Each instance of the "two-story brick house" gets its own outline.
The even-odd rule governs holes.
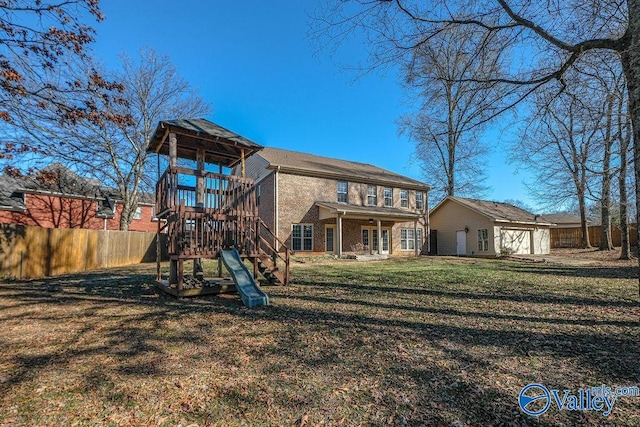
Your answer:
[[[245,167],[245,177],[254,179],[257,187],[259,215],[273,232],[295,252],[328,253],[339,255],[357,250],[364,250],[373,253],[397,255],[412,255],[426,252],[425,244],[428,233],[428,192],[430,187],[416,180],[371,165],[272,148],[265,148],[246,160]]]

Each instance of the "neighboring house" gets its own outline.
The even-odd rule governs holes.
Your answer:
[[[371,165],[272,148],[265,148],[246,160],[246,177],[256,180],[259,215],[278,238],[296,253],[328,253],[340,256],[345,252],[364,252],[380,254],[413,255],[423,251],[428,230],[428,192],[430,187],[416,180]]]
[[[578,248],[582,246],[582,232],[580,216],[566,213],[559,213],[557,214],[543,214],[542,217],[545,221],[551,222],[551,248]]]
[[[45,228],[76,228],[118,230],[123,206],[118,200],[115,190],[102,187],[98,181],[82,178],[60,164],[53,164],[39,172],[36,176],[16,178],[4,175],[0,177],[0,223],[5,223],[37,226]],[[152,196],[143,195],[143,202],[139,203],[135,216],[129,228],[130,231],[157,231],[157,222],[154,218],[154,204]]]
[[[551,223],[551,228],[581,228],[581,220],[580,216],[572,214],[566,213],[558,213],[556,214],[544,214],[540,217],[545,221]]]
[[[550,222],[521,208],[505,203],[448,196],[430,212],[430,224],[432,235],[432,245],[431,252],[440,255],[487,256],[491,257],[512,254],[548,254],[550,250]]]

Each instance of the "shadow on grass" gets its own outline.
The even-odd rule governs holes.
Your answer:
[[[208,334],[228,335],[229,347],[210,349],[211,356],[226,366],[241,366],[233,345],[234,335],[240,333],[249,338],[262,332],[261,328],[249,329],[250,323],[283,325],[273,345],[251,348],[255,360],[279,360],[282,368],[303,367],[306,372],[329,372],[338,370],[353,377],[381,378],[379,390],[362,398],[366,404],[387,408],[394,417],[388,424],[426,425],[451,425],[452,419],[473,425],[506,424],[511,420],[520,419],[515,396],[508,393],[499,385],[479,387],[472,377],[464,375],[461,367],[470,366],[477,370],[500,370],[500,361],[493,358],[493,349],[525,360],[533,355],[576,361],[576,365],[618,384],[635,384],[640,376],[638,337],[639,322],[611,319],[586,320],[571,318],[571,306],[638,309],[638,302],[539,294],[510,295],[427,289],[407,286],[379,286],[358,284],[295,282],[301,296],[284,289],[274,291],[272,307],[244,310],[238,298],[210,297],[178,300],[158,292],[153,286],[154,274],[121,269],[65,277],[0,285],[0,295],[12,308],[23,307],[25,313],[5,316],[0,311],[0,320],[21,320],[44,319],[53,322],[78,322],[78,313],[48,313],[37,305],[64,307],[88,302],[82,312],[85,323],[56,350],[34,355],[6,355],[17,368],[0,384],[0,393],[9,394],[14,386],[35,378],[51,364],[62,370],[75,359],[87,357],[116,357],[119,361],[118,374],[122,376],[169,376],[171,363],[161,363],[175,355],[158,342],[170,342],[172,347],[181,348],[205,342]],[[387,301],[394,294],[451,299],[485,300],[499,306],[502,301],[537,304],[567,305],[567,318],[460,310],[423,304],[416,306]],[[408,341],[425,343],[441,352],[457,367],[446,370],[428,360],[417,361],[396,359],[394,349]],[[115,389],[114,379],[97,366],[88,372],[83,386],[87,391]],[[228,315],[231,322],[242,322],[243,329],[216,331],[200,315]],[[330,340],[316,352],[309,352],[303,337],[312,331]],[[458,319],[447,323],[416,319],[416,313]],[[99,346],[85,346],[83,341],[97,332],[103,340]],[[230,388],[224,398],[239,402],[248,397]],[[411,400],[403,398],[403,389],[419,390]],[[364,337],[373,341],[371,349],[357,346]],[[340,298],[316,294],[332,290],[341,291]],[[301,400],[300,406],[317,407],[322,402]],[[484,358],[466,349],[486,348]],[[175,321],[185,328],[167,328],[166,321]],[[134,400],[126,396],[113,395],[125,403]],[[553,330],[543,330],[541,324],[558,326]],[[368,307],[375,309],[375,314],[362,313]],[[540,377],[530,379],[543,381],[546,373],[540,371]],[[377,300],[375,295],[386,295],[385,300]]]
[[[314,282],[303,280],[296,280],[295,284],[300,286],[309,287],[321,287],[325,289],[337,289],[366,292],[375,294],[386,293],[396,293],[406,295],[415,295],[478,300],[527,302],[539,304],[549,304],[590,305],[602,307],[640,307],[640,301],[614,300],[605,300],[594,298],[552,295],[548,295],[537,293],[521,293],[516,295],[492,293],[462,292],[458,291],[438,290],[425,288],[421,288],[417,285],[413,287],[382,286],[332,282]]]
[[[496,270],[508,271],[517,273],[558,276],[567,277],[576,277],[598,279],[637,279],[639,270],[637,266],[605,267],[587,266],[583,267],[573,266],[554,266],[550,265],[538,266],[534,264],[514,263],[508,266],[503,263],[495,266]]]

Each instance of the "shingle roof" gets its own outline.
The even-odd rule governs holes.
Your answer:
[[[356,205],[332,202],[316,201],[316,205],[338,211],[343,211],[350,215],[379,216],[393,218],[402,218],[406,220],[414,220],[420,218],[421,214],[414,212],[391,207],[365,206]]]
[[[373,183],[398,185],[414,189],[425,190],[429,186],[417,180],[368,164],[320,156],[304,153],[280,149],[266,147],[256,154],[268,161],[271,169],[279,167],[289,172],[295,172],[313,176],[327,176],[349,180],[360,180]]]
[[[25,208],[20,192],[16,191],[20,185],[18,179],[4,175],[0,175],[0,209],[17,210],[24,210]]]
[[[546,214],[540,215],[543,219],[551,223],[562,224],[569,224],[578,223],[578,225],[581,221],[581,217],[573,214],[565,213],[558,213],[556,214]]]
[[[160,121],[154,134],[150,139],[147,151],[160,153],[165,155],[169,155],[168,133],[176,133],[177,143],[177,157],[182,158],[196,160],[198,151],[204,150],[205,162],[213,164],[220,164],[228,167],[232,167],[241,162],[242,156],[248,156],[262,148],[262,146],[242,136],[206,119],[184,119]]]
[[[449,200],[456,202],[492,219],[492,220],[500,222],[525,223],[534,223],[542,225],[550,225],[549,221],[539,215],[536,215],[528,211],[510,204],[502,202],[448,196],[437,206],[433,209],[432,213]]]

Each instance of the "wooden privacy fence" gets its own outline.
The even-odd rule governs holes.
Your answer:
[[[8,224],[0,224],[0,278],[36,278],[139,263],[156,261],[156,233],[78,229],[54,229]],[[163,255],[166,259],[166,235],[161,235]]]
[[[550,230],[551,248],[577,248],[581,246],[581,228],[551,228]],[[590,244],[593,246],[599,246],[601,239],[601,226],[589,226],[588,229]],[[621,246],[621,230],[617,227],[612,227],[611,231],[613,246]],[[636,224],[631,224],[629,232],[630,234],[629,238],[631,246],[637,246],[637,231]]]

